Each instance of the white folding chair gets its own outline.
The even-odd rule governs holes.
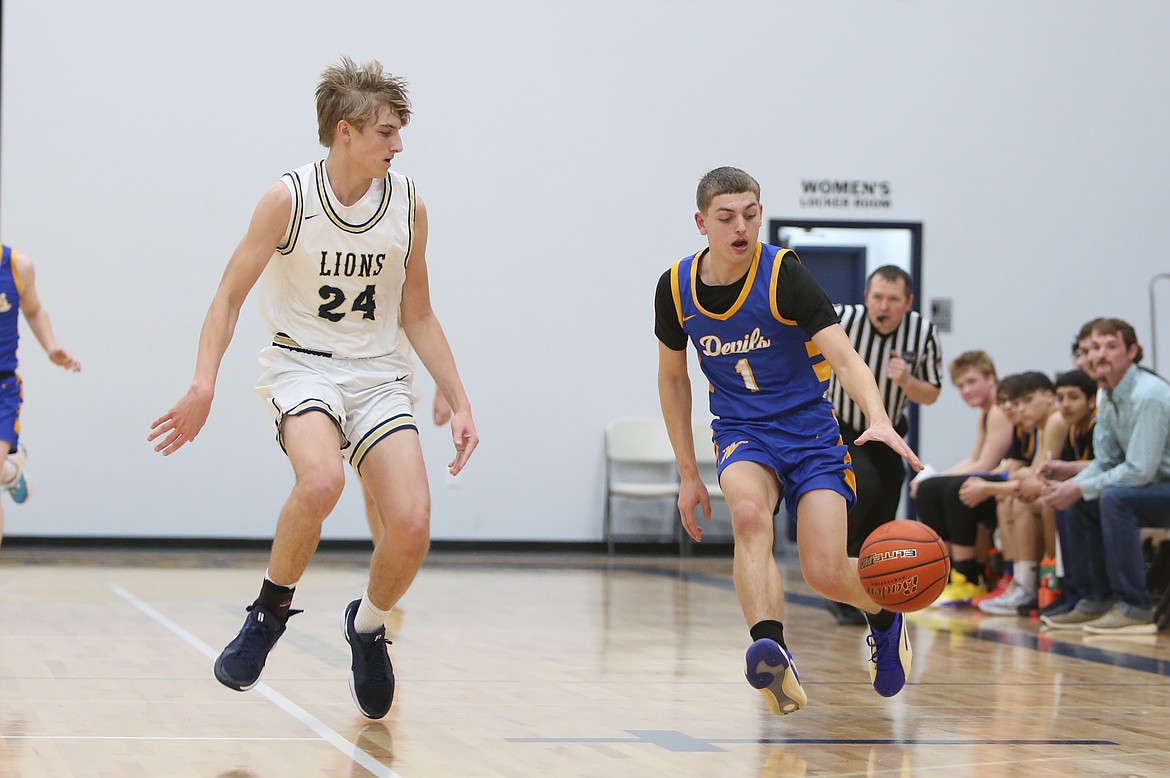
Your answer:
[[[603,530],[609,555],[614,553],[615,540],[613,503],[615,498],[625,498],[641,501],[673,499],[672,509],[676,510],[678,491],[677,465],[664,423],[658,419],[636,418],[614,419],[607,424],[605,432],[606,472],[606,499]],[[673,521],[676,540],[680,529],[677,519]]]

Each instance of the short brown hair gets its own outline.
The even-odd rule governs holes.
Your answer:
[[[913,294],[913,281],[911,275],[903,268],[893,265],[884,265],[873,270],[867,278],[865,284],[865,292],[868,293],[872,284],[872,280],[876,277],[880,277],[891,283],[902,282],[904,294],[908,297]]]
[[[383,106],[390,108],[405,127],[411,117],[411,105],[407,92],[407,84],[404,79],[385,73],[380,62],[371,60],[359,66],[350,57],[342,57],[337,64],[329,66],[323,71],[316,92],[319,142],[327,148],[332,146],[335,128],[342,119],[360,129],[377,114],[378,109]]]
[[[1092,334],[1109,335],[1118,335],[1127,349],[1131,346],[1137,347],[1134,363],[1140,362],[1143,357],[1143,349],[1138,342],[1135,329],[1126,321],[1115,318],[1101,318],[1092,323]]]
[[[696,196],[696,202],[699,212],[705,213],[715,197],[725,194],[737,194],[747,192],[754,194],[758,200],[760,196],[760,188],[758,182],[750,175],[741,169],[724,166],[712,170],[703,176],[698,186]]]

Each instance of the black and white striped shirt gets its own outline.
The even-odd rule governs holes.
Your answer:
[[[885,375],[890,355],[895,348],[909,364],[912,375],[937,387],[941,387],[942,355],[935,326],[915,311],[908,311],[898,329],[888,335],[880,334],[869,320],[864,304],[834,306],[841,315],[841,324],[854,348],[872,371],[883,398],[886,411],[896,428],[903,423],[905,410],[909,399],[903,390]],[[858,432],[863,431],[867,425],[863,412],[846,393],[834,374],[830,382],[829,397],[842,424]]]

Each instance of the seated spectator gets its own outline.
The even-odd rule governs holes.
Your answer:
[[[1073,368],[1081,370],[1091,376],[1093,375],[1089,361],[1089,355],[1091,344],[1092,328],[1103,319],[1099,317],[1090,320],[1081,327],[1072,345]]]
[[[1170,384],[1137,366],[1144,354],[1132,326],[1120,319],[1102,319],[1093,325],[1088,358],[1092,376],[1099,382],[1098,415],[1093,441],[1095,459],[1075,476],[1046,485],[1044,500],[1056,510],[1069,509],[1069,545],[1075,549],[1073,574],[1082,595],[1075,607],[1066,613],[1041,618],[1052,629],[1082,629],[1093,634],[1152,634],[1158,630],[1153,620],[1153,607],[1146,585],[1145,566],[1140,537],[1141,526],[1170,526]]]
[[[1054,383],[1044,374],[1034,370],[1005,378],[1001,386],[1008,387],[999,401],[1016,423],[1013,445],[1004,461],[1005,481],[993,481],[972,477],[962,484],[959,495],[964,504],[973,507],[988,499],[996,498],[998,528],[1006,559],[1011,558],[1013,571],[1010,583],[996,595],[972,600],[981,610],[992,615],[1025,615],[1038,605],[1039,569],[1046,550],[1043,514],[1045,507],[1041,501],[1042,483],[1035,469],[1064,437],[1066,427],[1053,405]]]
[[[968,475],[990,473],[998,467],[1009,447],[1012,437],[1012,423],[1003,409],[995,405],[997,381],[994,363],[985,351],[970,351],[959,355],[949,365],[951,380],[967,404],[980,410],[975,441],[971,455],[941,473],[928,469],[929,478],[917,477],[911,483],[911,496],[917,500],[919,517],[949,542],[952,558],[951,581],[939,600],[939,604],[964,604],[988,591],[982,578],[987,559],[979,559],[976,551],[980,525],[994,524],[994,506],[975,510],[965,507],[958,497],[958,490]]]
[[[1046,478],[1061,481],[1074,477],[1086,467],[1093,458],[1092,439],[1097,417],[1096,399],[1097,383],[1082,368],[1059,374],[1055,383],[1056,399],[1058,410],[1068,430],[1059,450],[1059,458],[1042,466],[1040,470]],[[1076,550],[1069,545],[1068,510],[1055,511],[1056,538],[1059,555],[1057,574],[1061,579],[1060,595],[1054,603],[1040,611],[1041,617],[1058,615],[1069,611],[1081,597],[1075,574],[1078,566],[1070,561],[1076,558]]]

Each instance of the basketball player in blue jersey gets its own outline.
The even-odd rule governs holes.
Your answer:
[[[26,456],[24,448],[20,443],[20,413],[23,400],[22,383],[17,371],[19,335],[18,316],[23,313],[25,320],[52,363],[72,372],[79,372],[82,366],[71,354],[58,345],[47,312],[41,303],[35,287],[35,271],[32,261],[4,244],[0,258],[0,488],[8,493],[15,503],[23,504],[31,494],[31,485],[24,471]],[[0,541],[3,535],[4,515],[0,507]]]
[[[691,428],[691,389],[685,344],[693,342],[710,386],[709,398],[720,485],[731,512],[735,545],[733,571],[735,589],[753,641],[746,654],[746,678],[763,695],[773,713],[788,714],[808,703],[783,631],[785,604],[780,574],[773,556],[773,519],[782,496],[797,521],[797,541],[804,578],[817,593],[864,610],[870,625],[870,681],[881,696],[892,696],[902,689],[911,665],[911,648],[902,615],[882,609],[864,592],[857,573],[857,560],[846,557],[847,511],[856,494],[847,448],[826,395],[831,369],[870,422],[856,442],[889,445],[918,470],[922,464],[890,422],[872,372],[852,348],[824,291],[791,251],[758,242],[762,218],[759,184],[743,170],[723,166],[706,174],[698,184],[696,223],[709,247],[678,262],[661,277],[656,294],[656,334],[659,340],[659,389],[662,408],[681,478],[678,506],[684,528],[696,542],[703,536],[693,513],[699,505],[710,520],[710,497],[698,473]]]
[[[263,284],[262,309],[273,343],[259,355],[263,371],[257,387],[275,418],[278,439],[294,470],[295,484],[279,515],[265,579],[241,630],[213,666],[218,681],[242,692],[258,682],[268,654],[286,628],[294,590],[318,544],[322,524],[338,500],[345,482],[341,450],[372,496],[383,526],[371,559],[368,589],[345,607],[341,627],[352,654],[350,689],[360,711],[369,718],[382,718],[393,704],[394,676],[385,641],[385,619],[414,578],[429,548],[430,492],[412,409],[411,362],[401,351],[404,334],[453,410],[450,427],[456,451],[448,471],[459,473],[479,442],[470,407],[445,335],[431,307],[426,263],[427,215],[411,180],[389,168],[403,147],[400,132],[411,117],[405,82],[372,61],[360,66],[347,57],[324,71],[316,92],[319,141],[329,150],[325,159],[286,174],[262,196],[245,235],[229,261],[202,328],[194,377],[186,394],[151,426],[155,449],[167,456],[195,439],[209,414],[218,370],[246,296],[259,279]]]

